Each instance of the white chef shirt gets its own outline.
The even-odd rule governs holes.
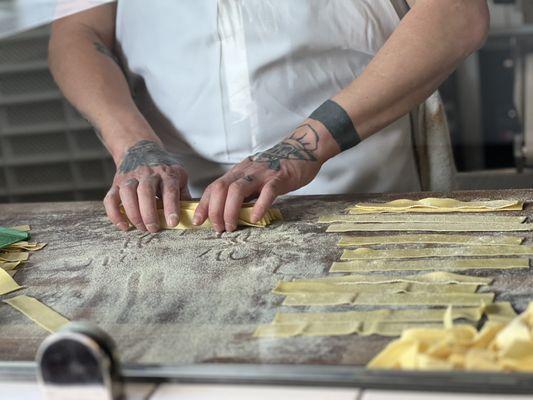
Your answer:
[[[118,0],[116,27],[117,44],[137,105],[170,151],[179,154],[190,176],[190,188],[193,196],[199,196],[207,185],[246,157],[274,146],[305,120],[316,108],[359,76],[398,25],[399,19],[389,0],[150,0]],[[360,192],[416,191],[420,189],[413,153],[409,117],[405,116],[360,144],[328,161],[313,182],[293,194],[324,194]]]

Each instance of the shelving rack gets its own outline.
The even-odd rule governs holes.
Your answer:
[[[0,202],[92,200],[102,199],[112,180],[115,168],[113,162],[91,127],[60,93],[48,69],[47,62],[47,49],[49,34],[49,25],[0,41]]]

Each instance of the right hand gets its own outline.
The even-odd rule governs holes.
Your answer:
[[[136,228],[142,231],[157,232],[160,228],[157,206],[157,197],[162,198],[165,218],[168,226],[174,227],[178,225],[180,214],[180,199],[190,199],[187,183],[188,179],[187,173],[179,161],[177,156],[168,152],[160,145],[153,141],[143,140],[128,149],[118,166],[113,183],[104,200],[104,205],[109,219],[120,229],[124,231],[128,230],[129,225],[126,218],[120,211],[120,205],[122,204],[129,220]]]

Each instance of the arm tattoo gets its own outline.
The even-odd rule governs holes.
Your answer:
[[[96,50],[106,56],[113,60],[116,64],[120,65],[120,63],[118,59],[115,55],[108,47],[103,44],[99,42],[93,42],[93,46],[94,45]]]
[[[137,143],[128,150],[121,163],[118,170],[120,174],[125,174],[135,170],[140,167],[146,166],[151,167],[166,165],[166,166],[181,165],[177,156],[166,151],[153,141],[144,140]]]
[[[314,152],[318,149],[319,136],[315,129],[309,125],[306,124],[299,127],[292,133],[290,137],[268,150],[256,154],[250,158],[251,161],[259,163],[267,163],[270,170],[281,171],[281,160],[292,160],[309,161],[314,162],[318,160]]]

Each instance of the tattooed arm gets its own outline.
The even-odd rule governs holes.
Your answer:
[[[163,149],[160,140],[134,104],[128,85],[117,58],[113,52],[115,40],[115,23],[116,3],[97,7],[54,22],[49,47],[49,58],[50,68],[59,86],[67,98],[93,125],[111,154],[117,166],[117,171],[112,187],[104,201],[107,214],[119,229],[126,230],[128,225],[118,206],[122,203],[129,219],[138,229],[154,232],[159,229],[155,198],[156,194],[163,198],[166,220],[171,227],[177,225],[179,218],[179,198],[187,195],[187,174],[180,165],[176,157]]]
[[[246,197],[259,196],[253,212],[253,220],[259,219],[277,196],[302,187],[314,178],[323,162],[379,131],[408,112],[430,95],[464,58],[481,46],[487,33],[489,18],[486,0],[419,0],[410,2],[413,7],[362,74],[321,108],[317,118],[308,121],[277,146],[242,162],[206,190],[196,214],[197,222],[201,222],[208,216],[218,231],[234,231],[240,205]]]

